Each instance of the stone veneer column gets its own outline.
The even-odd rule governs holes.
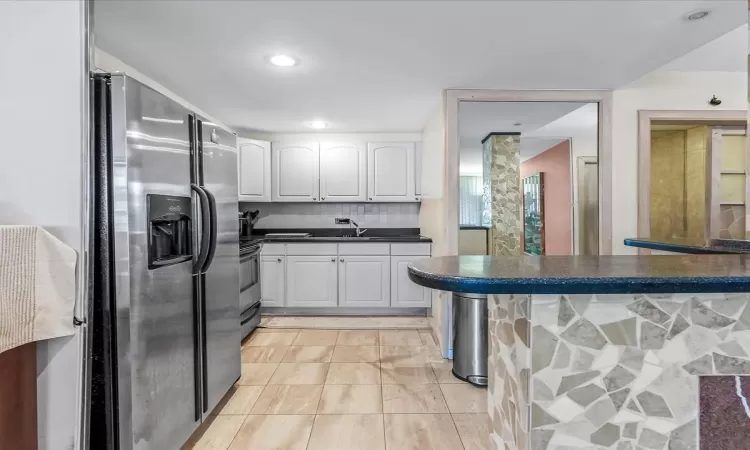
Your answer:
[[[521,234],[520,213],[521,200],[520,195],[520,133],[491,133],[482,141],[483,147],[483,169],[485,217],[490,216],[491,234],[489,254],[495,256],[511,256],[520,255],[520,238]]]

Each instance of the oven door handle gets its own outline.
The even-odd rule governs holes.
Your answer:
[[[246,262],[247,261],[255,257],[256,257],[260,254],[261,250],[259,247],[257,250],[254,250],[250,252],[243,255],[240,255],[240,263]]]
[[[241,325],[243,325],[253,319],[257,314],[261,307],[260,301],[252,306],[242,313],[243,316],[249,311],[253,310],[249,316],[245,319],[241,321]]]

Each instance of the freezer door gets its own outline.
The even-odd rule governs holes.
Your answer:
[[[190,211],[190,165],[188,111],[178,104],[130,78],[113,74],[112,79],[112,202],[114,210],[114,245],[117,358],[117,387],[120,449],[159,450],[180,448],[199,424],[200,415],[196,408],[196,369],[194,352],[196,335],[191,277],[192,260],[185,255],[193,252],[186,236],[195,220]],[[169,242],[180,233],[179,244]]]
[[[217,126],[199,119],[202,148],[201,154],[202,180],[205,191],[214,197],[215,240],[212,254],[207,262],[203,282],[203,298],[205,327],[204,346],[204,414],[209,414],[240,376],[240,350],[241,342],[239,296],[239,237],[237,229],[238,197],[237,168],[238,160],[236,136]]]

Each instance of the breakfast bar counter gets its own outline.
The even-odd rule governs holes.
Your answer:
[[[489,322],[488,409],[492,423],[491,436],[492,448],[513,450],[630,449],[726,450],[747,448],[750,414],[745,399],[750,393],[750,356],[750,259],[737,255],[632,256],[510,257],[466,256],[432,258],[415,262],[409,268],[410,279],[421,286],[453,292],[488,294]],[[717,409],[735,420],[716,420]]]

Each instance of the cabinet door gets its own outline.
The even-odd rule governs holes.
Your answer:
[[[430,290],[414,283],[408,278],[408,267],[409,263],[422,259],[428,258],[430,256],[391,256],[391,307],[431,307]]]
[[[319,195],[319,146],[317,142],[302,142],[296,143],[274,142],[272,146],[273,167],[272,188],[272,200],[293,202],[318,201]]]
[[[344,201],[366,201],[366,182],[366,155],[364,143],[343,143],[323,142],[320,147],[320,195],[321,201],[339,202]]]
[[[248,139],[239,139],[239,201],[267,202],[271,202],[271,142]]]
[[[261,256],[260,278],[261,288],[261,307],[284,307],[285,273],[285,256]]]
[[[288,256],[286,271],[286,306],[291,307],[337,307],[337,272],[336,255],[331,256]]]
[[[419,201],[421,201],[422,193],[422,167],[423,147],[422,142],[416,142],[415,159],[415,198]]]
[[[390,303],[390,256],[340,256],[338,268],[339,306],[346,307],[388,307]]]
[[[415,143],[368,143],[368,200],[383,202],[411,202],[419,200],[415,197]]]

